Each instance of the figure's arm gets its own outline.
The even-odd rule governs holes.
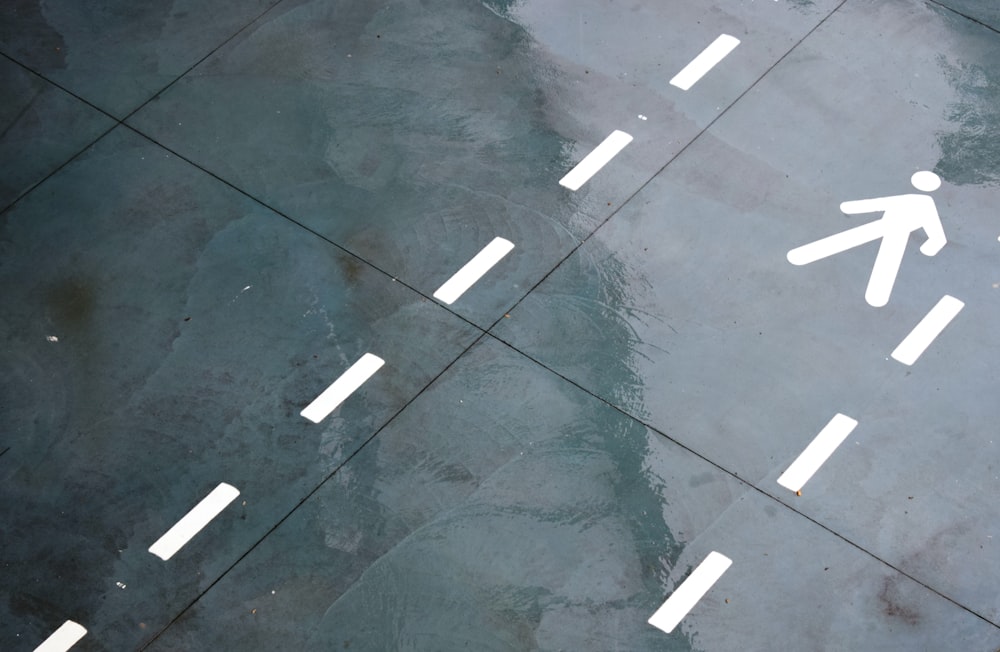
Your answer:
[[[889,203],[884,200],[892,198],[877,198],[849,201],[840,204],[840,210],[846,214],[859,214],[885,211]]]
[[[928,237],[927,241],[920,246],[920,250],[924,255],[933,256],[937,254],[945,245],[947,241],[939,215],[931,200],[931,205],[928,213],[922,224],[924,230]]]

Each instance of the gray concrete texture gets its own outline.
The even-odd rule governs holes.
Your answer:
[[[748,0],[737,2],[294,0],[82,4],[25,0],[0,6],[0,362],[0,649],[32,650],[68,620],[87,628],[72,650],[1000,650],[1000,372],[1000,15],[991,3],[966,0]],[[934,256],[923,255],[924,232],[909,235],[887,305],[873,306],[864,293],[880,246],[874,241],[798,266],[788,251],[880,218],[841,212],[841,202],[913,194],[910,176],[923,169],[939,177],[931,196],[948,243]],[[646,622],[714,550],[733,562],[669,634]],[[147,549],[222,481],[241,493],[167,561]],[[837,413],[858,423],[796,493],[778,480]],[[386,363],[319,424],[301,417],[301,410],[367,352]],[[435,291],[496,236],[515,246],[452,304],[435,299]],[[964,304],[912,365],[892,353],[946,295]],[[630,134],[631,142],[575,192],[558,181],[616,129]],[[721,33],[741,43],[686,91],[669,82]],[[901,224],[913,215],[889,211],[882,224]]]

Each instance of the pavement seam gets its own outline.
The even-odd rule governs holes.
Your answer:
[[[269,13],[286,0],[278,0],[262,12],[251,19],[245,24],[186,69],[171,81],[157,91],[145,101],[122,118],[119,122],[123,123],[133,116],[147,105],[156,100],[164,93],[217,52],[250,28],[252,25]]]
[[[996,627],[1000,625],[917,579],[827,526],[779,499],[770,493],[677,441],[655,427],[620,408],[511,345],[491,332],[508,316],[503,314],[485,329],[436,301],[437,305],[479,331],[474,340],[449,362],[323,479],[187,605],[141,649],[146,650],[206,594],[248,556],[345,466],[357,456],[388,426],[474,348],[484,341],[487,335],[542,368],[699,458],[732,477],[745,486],[773,500],[877,561],[963,610]],[[22,199],[83,154],[120,125],[161,148],[270,211],[282,217],[424,298],[433,301],[430,297],[357,254],[299,222],[251,194],[190,160],[125,122],[256,22],[285,1],[278,0],[220,44],[123,118],[119,119],[48,79],[5,54],[0,54],[114,121],[108,129],[0,210],[0,214],[7,212]],[[658,170],[644,182],[532,286],[505,312],[510,312],[534,291],[668,167],[707,132],[768,74],[845,4],[844,0],[798,41]],[[996,32],[1000,31],[935,0],[928,1]],[[0,451],[0,457],[9,451],[9,447]]]
[[[360,255],[315,230],[231,182],[201,166],[130,124],[122,123],[122,127],[129,130],[179,159],[239,194],[319,239],[336,248],[345,254],[355,259],[379,273],[394,283],[398,283],[422,298],[435,304],[471,326],[484,333],[488,330],[439,302],[408,283]]]
[[[681,442],[639,417],[632,414],[543,363],[492,333],[486,333],[489,337],[545,370],[607,406],[688,452],[734,479],[742,485],[770,499],[792,512],[812,523],[875,560],[964,611],[999,629],[1000,623],[994,621],[952,598],[903,570],[823,523],[797,509],[748,479],[742,478],[734,471],[728,469]]]
[[[507,312],[511,312],[531,293],[543,283],[598,232],[602,229],[615,217],[639,194],[670,165],[680,157],[705,134],[711,129],[713,125],[725,115],[762,81],[769,74],[844,5],[848,0],[842,0],[837,6],[793,45],[758,77],[755,81],[742,92],[723,110],[716,116],[661,167],[632,193],[585,237],[581,240],[551,269],[516,302]],[[487,329],[489,333],[499,324],[503,317],[502,316]]]
[[[127,126],[125,121],[158,97],[223,47],[242,33],[261,18],[287,0],[278,0],[237,30],[167,84],[155,92],[138,106],[123,117],[119,118],[36,70],[6,53],[0,51],[0,56],[87,106],[110,119],[115,123],[46,175],[17,196],[5,206],[0,209],[0,214],[5,213],[25,197],[50,178],[56,174],[105,137],[119,125]],[[17,123],[16,117],[8,129]]]
[[[480,332],[473,341],[435,375],[396,411],[349,455],[346,457],[311,490],[231,564],[227,567],[207,586],[202,590],[144,645],[139,650],[147,650],[161,636],[176,623],[205,595],[222,580],[311,498],[343,468],[362,452],[369,444],[413,403],[419,398],[473,348],[489,335],[485,332]]]
[[[958,15],[992,31],[995,33],[1000,34],[1000,29],[978,19],[970,15],[964,13],[947,5],[941,0],[927,0],[928,3],[933,4],[941,8]]]
[[[112,125],[91,141],[87,143],[48,173],[19,194],[5,206],[0,209],[0,215],[5,214],[27,196],[49,179],[57,174],[117,127],[120,122],[113,116],[63,87],[28,67],[4,53],[0,53],[0,57],[3,57],[35,77],[65,93],[106,117],[114,121]],[[11,124],[11,128],[16,123],[16,119]]]

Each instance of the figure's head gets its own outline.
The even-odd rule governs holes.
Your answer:
[[[918,171],[912,175],[911,180],[912,185],[917,189],[926,192],[932,192],[941,187],[941,180],[939,176],[933,172],[929,171]]]

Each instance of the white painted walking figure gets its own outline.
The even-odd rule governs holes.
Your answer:
[[[805,265],[877,239],[882,239],[865,294],[866,301],[872,306],[881,307],[887,304],[911,233],[923,229],[929,238],[920,247],[921,254],[935,256],[947,242],[933,198],[925,194],[910,193],[900,195],[844,202],[839,206],[842,212],[849,215],[883,211],[883,216],[877,220],[793,249],[786,255],[790,263],[797,265]],[[916,189],[930,193],[941,186],[941,179],[931,171],[919,171],[912,175],[911,182]]]

